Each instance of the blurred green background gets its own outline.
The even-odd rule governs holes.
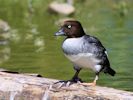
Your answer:
[[[133,91],[133,0],[75,0],[74,5],[76,9],[75,14],[68,16],[57,14],[53,14],[48,12],[48,5],[54,0],[0,0],[0,18],[8,23],[11,28],[8,34],[4,38],[8,42],[4,44],[0,43],[0,67],[13,71],[16,71],[24,73],[38,73],[48,78],[53,78],[60,79],[64,80],[69,79],[73,76],[74,72],[72,65],[65,57],[62,52],[61,45],[64,38],[60,37],[58,38],[54,37],[54,33],[59,30],[59,26],[55,24],[57,23],[59,19],[68,17],[73,18],[79,20],[82,24],[87,34],[93,35],[99,38],[107,50],[112,68],[116,70],[117,73],[115,77],[112,77],[108,75],[101,73],[97,84],[103,86],[113,87],[119,89],[127,90],[129,91]],[[89,70],[81,70],[80,76],[83,80],[88,81],[93,81],[95,74]]]

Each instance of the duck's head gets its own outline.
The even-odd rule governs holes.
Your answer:
[[[65,21],[63,25],[61,27],[59,31],[55,33],[55,36],[68,36],[66,37],[71,38],[82,37],[84,34],[85,36],[85,33],[82,27],[82,26],[79,21],[67,20],[69,21]]]

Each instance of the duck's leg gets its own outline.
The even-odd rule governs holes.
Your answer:
[[[98,76],[100,75],[96,74],[94,81],[91,83],[80,83],[81,85],[88,86],[96,86],[96,81],[98,80]]]
[[[76,71],[74,75],[71,80],[71,82],[78,83],[79,82],[83,82],[78,76],[79,73],[81,69],[78,65],[74,64],[74,70]]]
[[[98,64],[94,66],[95,70],[95,74],[96,74],[94,81],[91,83],[81,83],[82,85],[89,86],[96,86],[96,83],[99,77],[99,73],[101,72],[103,68],[102,65]]]
[[[70,81],[75,83],[82,82],[83,82],[78,76],[79,73],[81,69],[80,70],[76,70],[76,72]]]
[[[68,86],[74,83],[78,83],[79,81],[79,83],[84,82],[78,77],[79,71],[80,73],[81,68],[77,67],[79,66],[74,65],[74,68],[76,72],[75,73],[73,77],[72,78],[72,79],[64,81],[64,80],[59,81],[54,84],[61,83],[63,83],[63,85],[68,85]]]

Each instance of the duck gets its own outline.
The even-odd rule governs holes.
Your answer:
[[[107,51],[103,45],[100,41],[99,39],[94,36],[93,36],[86,34],[80,22],[76,20],[66,20],[68,21],[64,21],[63,25],[61,27],[58,32],[55,33],[55,36],[65,36],[65,38],[62,44],[62,49],[64,54],[70,61],[73,65],[75,72],[74,76],[69,80],[65,81],[59,81],[62,82],[72,82],[76,83],[80,82],[83,85],[90,85],[95,86],[97,81],[99,78],[99,74],[102,72],[106,73],[104,74],[108,74],[112,76],[113,76],[116,74],[115,70],[111,68],[110,63],[108,57]],[[88,69],[92,70],[95,74],[95,78],[94,78],[93,82],[89,83],[90,82],[83,82],[81,78],[79,78],[79,72],[83,69]]]

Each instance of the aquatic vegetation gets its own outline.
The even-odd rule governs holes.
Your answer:
[[[21,37],[19,33],[18,34],[18,30],[14,29],[11,30],[10,40],[17,43],[21,40]]]
[[[34,41],[34,45],[37,49],[36,48],[36,52],[40,52],[44,50],[45,46],[45,43],[43,38],[37,37]]]
[[[128,6],[126,2],[127,1],[122,0],[118,2],[119,3],[114,4],[114,9],[118,12],[121,17],[126,16],[128,13]]]

